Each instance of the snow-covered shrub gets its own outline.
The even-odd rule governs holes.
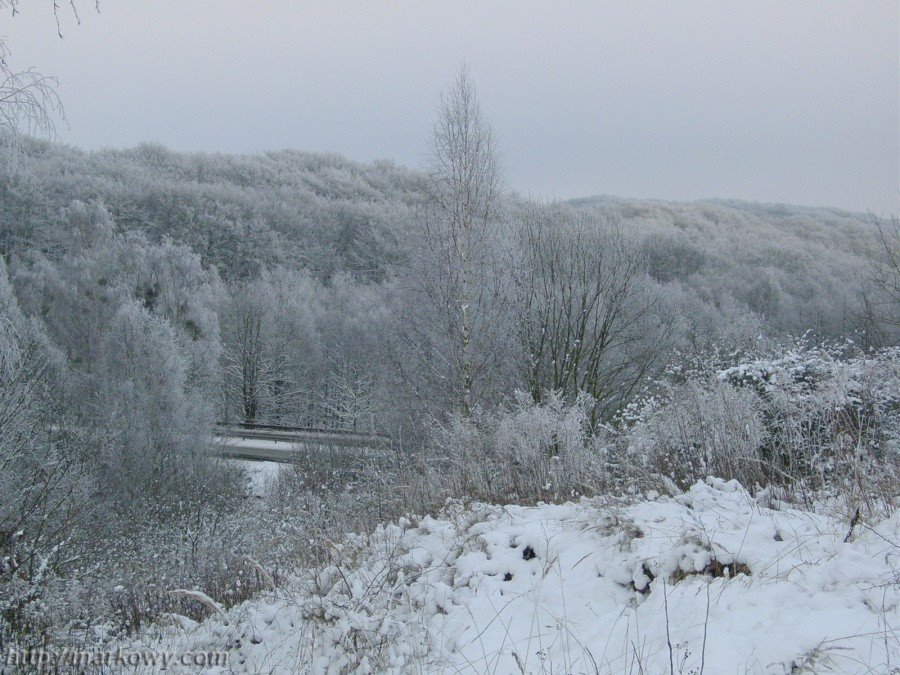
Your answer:
[[[328,558],[301,576],[297,598],[301,616],[315,638],[326,650],[340,654],[336,660],[318,659],[311,669],[322,672],[349,673],[384,672],[405,666],[428,654],[428,631],[424,617],[429,614],[428,598],[413,591],[414,581],[429,571],[431,561],[412,551],[405,534],[411,523],[402,517],[398,524],[379,525],[371,534],[362,536],[351,535],[330,547]]]
[[[40,558],[43,563],[33,575],[0,575],[0,643],[19,648],[49,644],[55,647],[102,648],[108,641],[135,634],[164,617],[173,614],[200,621],[210,611],[190,595],[172,593],[178,589],[189,589],[210,597],[227,609],[273,585],[272,575],[262,570],[253,558],[260,554],[257,514],[240,512],[221,503],[194,503],[169,514],[165,522],[149,517],[142,522],[110,514],[92,513],[94,520],[89,531],[84,520],[67,533],[70,539],[64,547]]]
[[[756,482],[765,482],[765,473],[759,453],[767,433],[763,423],[760,403],[754,393],[714,379],[688,382],[671,386],[667,392],[665,402],[654,409],[649,407],[643,419],[628,431],[630,450],[640,464],[669,477],[682,487],[692,484],[699,477],[710,475],[731,477],[739,474]]]
[[[629,451],[634,460],[669,477],[684,487],[707,475],[736,479],[746,485],[780,484],[806,496],[825,488],[850,496],[854,504],[890,503],[895,495],[900,456],[900,347],[867,354],[850,345],[814,345],[801,341],[787,349],[743,359],[736,365],[711,371],[707,368],[670,369],[668,378],[658,383],[656,391],[628,411],[623,423]]]
[[[720,373],[722,379],[742,380],[756,391],[763,404],[764,419],[770,432],[766,451],[773,465],[795,479],[802,479],[811,487],[833,486],[872,507],[872,499],[895,496],[884,491],[896,490],[897,468],[900,463],[900,430],[897,419],[900,414],[900,347],[867,354],[850,347],[822,347],[794,350],[779,359],[753,362]]]
[[[489,414],[477,414],[468,418],[456,417],[434,434],[426,479],[448,496],[500,501],[526,501],[567,498],[597,492],[609,479],[607,438],[593,430],[590,423],[594,400],[582,392],[570,406],[557,392],[550,392],[542,403],[535,403],[529,395],[519,392],[512,408]]]

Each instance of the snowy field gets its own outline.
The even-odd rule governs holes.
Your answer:
[[[848,521],[789,508],[768,497],[753,498],[736,483],[710,479],[673,498],[650,494],[641,500],[585,499],[577,503],[530,507],[451,504],[441,516],[388,525],[367,538],[352,538],[335,547],[335,563],[296,577],[288,586],[197,624],[179,618],[172,627],[151,629],[138,647],[159,650],[230,649],[231,661],[227,672],[266,673],[302,672],[591,673],[900,673],[900,516],[895,514],[875,527],[857,526],[848,540]]]

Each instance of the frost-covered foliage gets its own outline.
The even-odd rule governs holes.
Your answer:
[[[218,279],[187,248],[167,242],[151,245],[142,235],[119,232],[103,207],[76,203],[62,215],[68,227],[42,250],[32,250],[12,261],[12,284],[0,263],[0,558],[0,644],[31,647],[74,631],[86,638],[86,627],[98,623],[119,631],[176,603],[165,596],[169,579],[183,584],[227,587],[229,551],[244,535],[236,509],[240,502],[235,471],[225,471],[205,453],[218,381],[219,332],[213,305]],[[158,599],[137,604],[129,613],[119,608],[124,595]]]
[[[679,306],[680,322],[688,340],[683,347],[710,347],[734,329],[732,322],[750,323],[754,317],[777,332],[799,335],[811,329],[826,337],[845,336],[860,326],[861,293],[869,287],[867,279],[876,260],[883,256],[883,246],[873,221],[858,214],[823,208],[805,208],[776,204],[757,204],[735,201],[713,201],[682,203],[609,199],[575,200],[579,208],[599,213],[617,213],[641,244],[648,258],[648,271]],[[900,337],[896,331],[887,331],[880,339],[871,333],[868,337],[880,346],[895,344]],[[710,311],[712,307],[729,308],[728,313]]]
[[[62,359],[43,334],[38,323],[27,319],[20,310],[8,281],[5,265],[0,260],[0,643],[8,629],[37,641],[48,625],[48,586],[59,571],[72,569],[74,544],[71,528],[85,512],[84,503],[93,491],[92,480],[78,460],[76,449],[49,426],[59,418],[59,399],[53,389]]]
[[[415,212],[425,193],[426,177],[386,162],[358,164],[337,156],[287,151],[246,156],[177,153],[149,143],[131,149],[90,152],[28,139],[20,171],[0,186],[0,248],[8,256],[38,245],[57,228],[59,211],[88,196],[103,202],[120,228],[142,232],[154,243],[166,237],[189,247],[227,280],[255,278],[265,268],[279,265],[295,269],[306,269],[324,281],[340,270],[367,281],[384,281],[423,253],[413,236]],[[811,328],[828,337],[847,335],[859,326],[860,293],[882,248],[876,229],[863,215],[832,210],[734,202],[698,202],[685,204],[628,200],[579,200],[572,203],[591,219],[616,217],[645,257],[644,268],[679,314],[684,346],[756,337],[752,323],[771,327],[774,332],[800,334]],[[897,332],[883,335],[882,344],[895,343]],[[520,200],[508,198],[510,208]]]
[[[456,418],[433,431],[430,454],[423,461],[424,484],[438,486],[436,496],[465,496],[503,502],[551,500],[612,490],[659,489],[673,492],[709,475],[738,480],[754,489],[779,485],[807,503],[822,496],[822,491],[842,497],[849,508],[864,507],[870,514],[892,506],[897,490],[900,461],[900,351],[897,347],[866,353],[849,344],[816,345],[802,339],[788,348],[771,347],[764,355],[715,353],[694,362],[687,358],[648,386],[643,397],[624,410],[613,426],[592,424],[593,399],[584,394],[568,404],[558,391],[548,393],[541,404],[521,392],[512,407]]]
[[[853,497],[853,502],[869,506],[893,499],[900,463],[900,352],[895,346],[872,353],[861,352],[851,344],[815,346],[803,341],[778,355],[745,359],[737,365],[718,369],[709,367],[673,369],[657,389],[625,414],[629,453],[639,462],[686,486],[704,474],[735,478],[748,485],[784,484],[795,490],[832,489]]]
[[[90,152],[29,139],[19,172],[0,185],[0,247],[15,271],[17,290],[29,315],[42,315],[73,358],[93,360],[91,335],[78,322],[101,327],[117,305],[104,300],[123,291],[172,324],[192,378],[207,377],[203,399],[216,401],[219,418],[358,426],[361,418],[349,408],[358,402],[370,411],[368,424],[422,439],[423,417],[445,419],[454,383],[456,337],[448,329],[456,310],[434,312],[421,291],[422,274],[443,261],[429,259],[415,217],[427,195],[425,176],[384,162],[358,164],[333,155],[285,152],[246,156],[183,154],[148,143],[129,150]],[[473,403],[493,409],[513,390],[564,389],[570,402],[580,388],[593,392],[606,418],[631,398],[635,385],[667,361],[672,348],[703,353],[716,344],[745,348],[761,334],[799,333],[811,328],[826,336],[844,336],[864,327],[870,343],[895,344],[896,336],[857,315],[859,297],[881,245],[875,229],[859,215],[828,210],[712,202],[581,201],[567,206],[534,206],[512,194],[500,197],[489,227],[491,239],[478,247],[478,278],[468,311],[484,318],[471,327]],[[527,213],[566,237],[533,237],[524,251],[540,264],[522,277],[523,250],[514,242],[529,239]],[[259,368],[246,368],[249,343],[237,328],[243,318],[259,321]],[[563,286],[521,287],[529,273],[537,282],[551,276]],[[597,306],[587,313],[593,326],[577,321],[582,300]],[[578,241],[582,264],[576,266],[566,247]],[[618,223],[614,237],[597,236],[608,223]],[[587,280],[597,293],[570,292]],[[48,287],[64,302],[44,303]],[[440,292],[449,280],[436,279]],[[558,331],[540,331],[559,322]]]
[[[657,399],[648,400],[639,412],[640,420],[628,433],[631,453],[651,467],[683,485],[692,482],[697,475],[733,476],[739,473],[744,477],[763,482],[764,467],[754,462],[766,436],[763,420],[754,393],[713,380],[704,382],[691,381],[673,386],[666,392],[664,402]]]
[[[512,407],[495,412],[477,414],[468,418],[456,416],[445,426],[437,428],[433,434],[430,453],[424,464],[424,483],[439,496],[466,497],[503,502],[566,498],[596,492],[608,484],[608,434],[592,429],[591,420],[595,402],[588,394],[581,393],[572,404],[567,404],[559,392],[548,392],[541,403],[535,403],[529,394],[519,392]]]
[[[167,237],[192,249],[228,279],[255,277],[265,266],[280,265],[310,269],[321,279],[343,270],[359,278],[383,279],[404,254],[399,245],[424,182],[421,176],[385,161],[364,165],[334,155],[285,151],[249,156],[173,152],[159,145],[143,144],[131,149],[88,152],[25,138],[18,172],[0,185],[0,248],[7,255],[40,243],[62,208],[88,195],[103,202],[121,228],[141,232],[155,242]]]

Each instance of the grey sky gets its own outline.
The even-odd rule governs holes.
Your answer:
[[[71,129],[60,128],[59,139],[84,147],[129,146],[148,139],[178,149],[238,152],[286,148],[338,152],[360,161],[386,157],[406,165],[421,166],[439,96],[464,58],[468,62],[486,113],[500,138],[508,187],[537,196],[564,197],[598,194],[675,199],[731,197],[900,213],[898,3],[894,1],[736,2],[328,2],[200,0],[106,0],[99,15],[90,11],[94,0],[81,0],[82,26],[62,13],[64,39],[57,38],[50,0],[27,0],[16,18],[0,17],[0,34],[7,36],[14,66],[32,65],[59,78]]]

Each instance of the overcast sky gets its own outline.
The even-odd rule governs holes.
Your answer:
[[[82,147],[127,146],[150,140],[176,149],[240,152],[287,148],[337,152],[358,160],[388,158],[413,167],[422,166],[439,97],[464,59],[469,65],[487,117],[499,135],[508,187],[545,198],[603,194],[685,200],[709,197],[729,197],[900,213],[900,67],[897,0],[786,2],[498,2],[315,2],[241,0],[104,0],[99,14],[92,12],[93,0],[80,0],[81,26],[66,11],[60,14],[64,39],[57,38],[51,0],[25,0],[17,17],[0,16],[0,34],[7,38],[13,66],[33,66],[58,78],[71,129],[59,128],[59,139]]]

